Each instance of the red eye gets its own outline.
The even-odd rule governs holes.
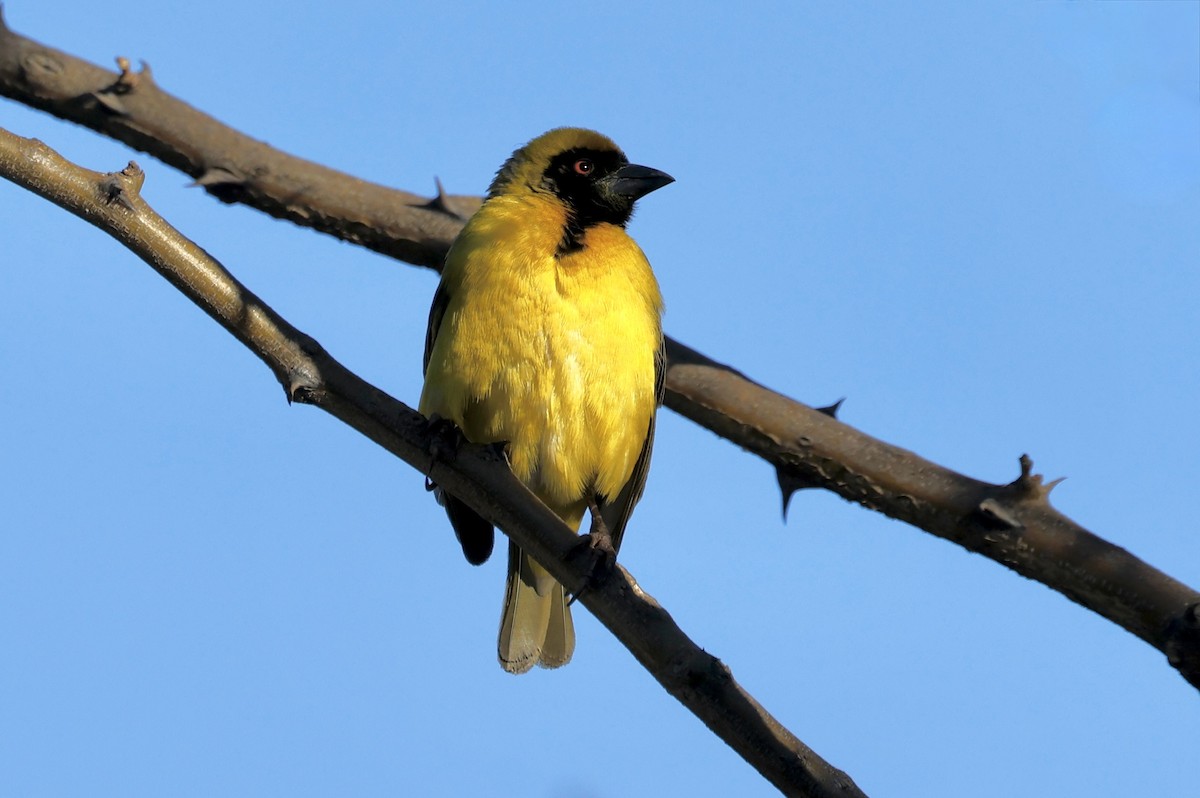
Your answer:
[[[586,176],[592,172],[594,168],[593,162],[589,159],[580,159],[574,163],[573,169],[577,174]]]

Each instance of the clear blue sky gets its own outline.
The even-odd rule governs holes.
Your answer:
[[[402,189],[478,194],[513,147],[554,125],[594,126],[679,182],[645,199],[631,229],[653,261],[667,297],[669,334],[802,401],[823,405],[844,396],[846,422],[979,479],[1011,481],[1023,451],[1047,477],[1067,476],[1054,503],[1089,528],[1193,586],[1200,584],[1195,484],[1200,476],[1200,311],[1200,6],[1196,2],[851,4],[840,3],[592,5],[284,3],[123,4],[9,1],[4,12],[14,29],[107,66],[117,54],[150,62],[161,85],[233,126],[291,152]],[[288,406],[269,372],[141,262],[83,222],[3,182],[0,216],[0,794],[17,796],[772,795],[770,787],[668,695],[583,611],[576,660],[564,670],[509,677],[493,661],[503,558],[471,570],[416,473],[316,409]],[[873,796],[1182,795],[1194,792],[1200,697],[1146,644],[1043,587],[926,534],[821,493],[797,495],[785,526],[772,471],[762,462],[666,411],[646,497],[632,521],[621,559],[640,581],[787,726]],[[361,374],[408,403],[417,401],[425,316],[436,276],[238,207],[223,207],[150,158],[4,100],[0,125],[46,142],[91,169],[118,169],[132,156],[147,170],[146,198],[284,315]]]

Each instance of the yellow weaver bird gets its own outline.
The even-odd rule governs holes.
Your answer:
[[[418,409],[428,417],[453,421],[471,443],[504,442],[513,473],[573,529],[579,528],[585,509],[591,508],[594,530],[606,531],[614,557],[633,507],[643,492],[653,442],[656,411],[662,397],[664,369],[661,293],[645,255],[625,230],[636,200],[674,180],[662,171],[632,164],[610,139],[588,129],[564,128],[550,131],[517,150],[498,171],[484,202],[452,243],[431,308],[424,355],[425,380]],[[511,673],[523,673],[536,664],[553,669],[569,662],[576,640],[563,586],[510,541],[507,579],[498,645],[500,665]],[[456,498],[438,491],[467,559],[475,565],[487,560],[493,546],[493,527]]]

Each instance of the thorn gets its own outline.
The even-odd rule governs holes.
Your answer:
[[[307,404],[315,404],[319,402],[324,389],[320,373],[303,366],[298,366],[287,369],[285,378],[280,380],[284,388],[289,405],[294,403]]]
[[[419,206],[436,212],[445,214],[459,220],[465,221],[475,211],[480,201],[476,198],[450,195],[445,190],[439,178],[435,177],[436,195],[429,201]]]
[[[445,192],[444,187],[439,178],[435,176],[436,195],[424,206],[428,209],[449,215],[456,218],[463,218],[449,206],[449,195]]]
[[[191,185],[201,187],[218,200],[228,204],[237,202],[247,194],[247,177],[232,167],[214,166],[206,169]]]
[[[785,467],[776,466],[777,481],[781,492],[782,504],[781,510],[783,523],[787,522],[790,502],[792,497],[797,491],[814,487],[813,481]]]
[[[107,204],[115,204],[133,212],[134,207],[128,196],[122,181],[110,174],[100,180],[100,187]]]
[[[144,182],[144,173],[135,162],[130,161],[126,167],[119,172],[108,173],[100,181],[99,185],[105,200],[109,204],[116,204],[131,211],[135,210],[134,204],[129,197],[138,195]]]
[[[1043,493],[1048,496],[1050,492],[1060,484],[1065,481],[1066,477],[1059,477],[1047,483],[1043,486]]]
[[[313,384],[305,380],[297,379],[289,387],[289,393],[288,398],[289,404],[295,403],[306,404],[316,404],[318,400],[317,390]]]
[[[110,93],[106,90],[99,91],[91,92],[91,97],[97,101],[97,103],[110,112],[119,116],[129,116],[129,111],[117,95]]]
[[[215,186],[232,185],[239,185],[244,182],[244,178],[233,170],[218,166],[208,168],[198,177],[193,181],[192,185],[206,188]]]
[[[994,529],[1018,529],[1023,526],[1014,515],[995,498],[986,498],[978,505],[977,512],[982,518],[983,523],[987,526]]]
[[[839,411],[846,397],[843,397],[828,406],[814,408],[819,412],[828,416],[836,419]]]

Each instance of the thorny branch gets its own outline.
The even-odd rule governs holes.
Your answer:
[[[679,343],[670,340],[667,406],[769,461],[776,467],[785,498],[799,488],[819,487],[957,543],[1056,590],[1158,648],[1191,684],[1200,689],[1200,594],[1070,520],[1049,506],[1049,489],[1023,457],[1020,477],[1007,485],[993,485],[968,478],[864,434],[819,411],[775,393]],[[116,74],[13,33],[0,23],[0,94],[88,127],[146,152],[192,175],[205,189],[225,202],[239,202],[419,265],[436,268],[457,230],[478,199],[441,195],[431,200],[371,184],[280,152],[235,131],[159,89],[147,67],[134,74],[124,61]]]
[[[144,173],[132,162],[119,173],[100,174],[74,166],[40,142],[22,138],[0,129],[0,174],[71,211],[113,236],[154,268],[260,358],[278,378],[290,400],[311,404],[325,410],[431,477],[499,527],[547,567],[622,642],[660,683],[772,783],[787,794],[807,796],[863,796],[848,776],[824,761],[786,729],[734,680],[728,667],[690,641],[670,616],[621,566],[608,581],[582,590],[589,576],[571,552],[578,541],[574,533],[515,478],[500,455],[487,446],[464,446],[449,460],[440,457],[431,468],[431,427],[421,415],[353,374],[308,336],[296,329],[236,280],[224,267],[156,214],[139,195]]]

